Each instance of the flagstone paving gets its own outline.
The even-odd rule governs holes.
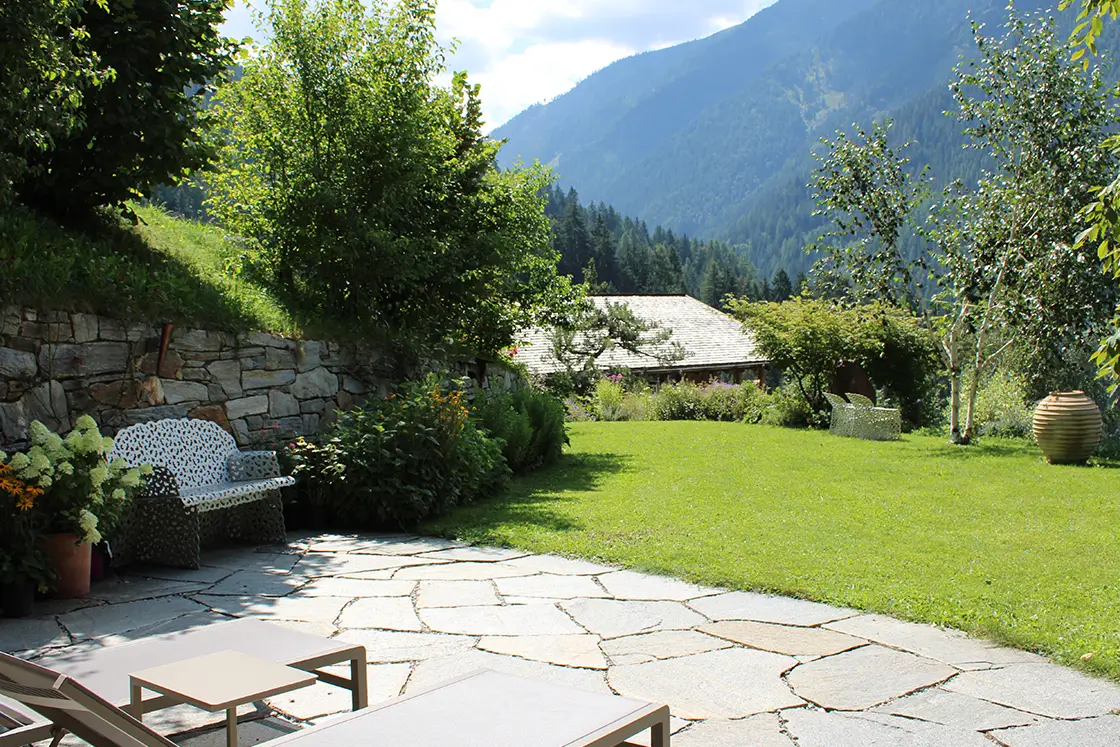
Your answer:
[[[287,545],[225,550],[207,555],[199,572],[160,568],[134,569],[96,585],[88,598],[39,604],[37,618],[0,621],[0,649],[50,664],[51,655],[81,647],[111,645],[136,638],[217,623],[232,617],[255,616],[308,632],[361,644],[367,647],[371,701],[394,697],[482,667],[596,691],[668,703],[673,713],[674,746],[685,747],[873,747],[1003,745],[1007,747],[1120,745],[1120,686],[1051,664],[1042,657],[937,628],[801,600],[711,588],[577,560],[409,536],[319,535],[292,538]],[[243,733],[243,744],[256,743],[349,709],[349,692],[321,683],[242,710],[254,722]],[[149,717],[147,722],[192,747],[222,744],[215,716],[182,706]]]

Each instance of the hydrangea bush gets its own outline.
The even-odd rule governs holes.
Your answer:
[[[109,461],[108,457],[113,447],[112,439],[102,436],[95,421],[90,416],[83,416],[76,421],[74,430],[64,437],[54,432],[38,421],[32,423],[29,430],[30,449],[9,456],[0,451],[0,461],[8,478],[18,480],[24,487],[16,501],[16,510],[37,516],[43,531],[50,533],[74,533],[84,542],[99,543],[118,529],[135,492],[152,469],[148,464],[134,469],[119,459]]]

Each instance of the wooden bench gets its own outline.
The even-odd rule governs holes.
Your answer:
[[[114,549],[117,562],[147,562],[195,569],[199,567],[201,547],[214,541],[233,540],[262,543],[282,542],[286,539],[280,488],[294,484],[294,478],[281,475],[275,451],[240,452],[233,437],[215,422],[191,419],[169,419],[130,426],[117,434],[109,460],[122,459],[131,466],[149,464],[154,467],[135,505],[122,540]]]

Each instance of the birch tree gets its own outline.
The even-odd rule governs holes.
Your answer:
[[[945,189],[920,232],[928,241],[928,257],[908,258],[900,253],[898,236],[922,196],[924,172],[915,175],[906,158],[887,144],[888,125],[832,142],[813,178],[818,202],[838,227],[821,245],[828,262],[846,272],[853,288],[916,311],[936,340],[950,384],[950,430],[953,443],[969,443],[975,436],[975,403],[980,378],[1012,345],[1019,344],[1041,362],[1093,337],[1106,317],[1112,294],[1093,269],[1094,259],[1073,243],[1069,228],[1091,199],[1093,186],[1114,167],[1113,155],[1096,147],[1116,120],[1111,108],[1112,96],[1096,69],[1085,71],[1071,61],[1068,47],[1056,41],[1052,20],[1027,20],[1012,12],[1002,37],[986,38],[980,25],[972,25],[979,55],[958,65],[952,89],[970,146],[984,153],[991,166],[972,189],[957,182]],[[962,388],[967,371],[973,374],[966,392]]]

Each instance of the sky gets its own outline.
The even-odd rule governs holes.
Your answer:
[[[440,0],[437,13],[437,33],[444,44],[457,40],[457,49],[447,62],[452,71],[466,70],[472,82],[482,84],[482,98],[488,129],[499,126],[532,104],[550,101],[596,71],[623,57],[704,37],[742,22],[775,0]],[[245,0],[240,0],[228,16],[224,32],[238,38],[255,34]]]

